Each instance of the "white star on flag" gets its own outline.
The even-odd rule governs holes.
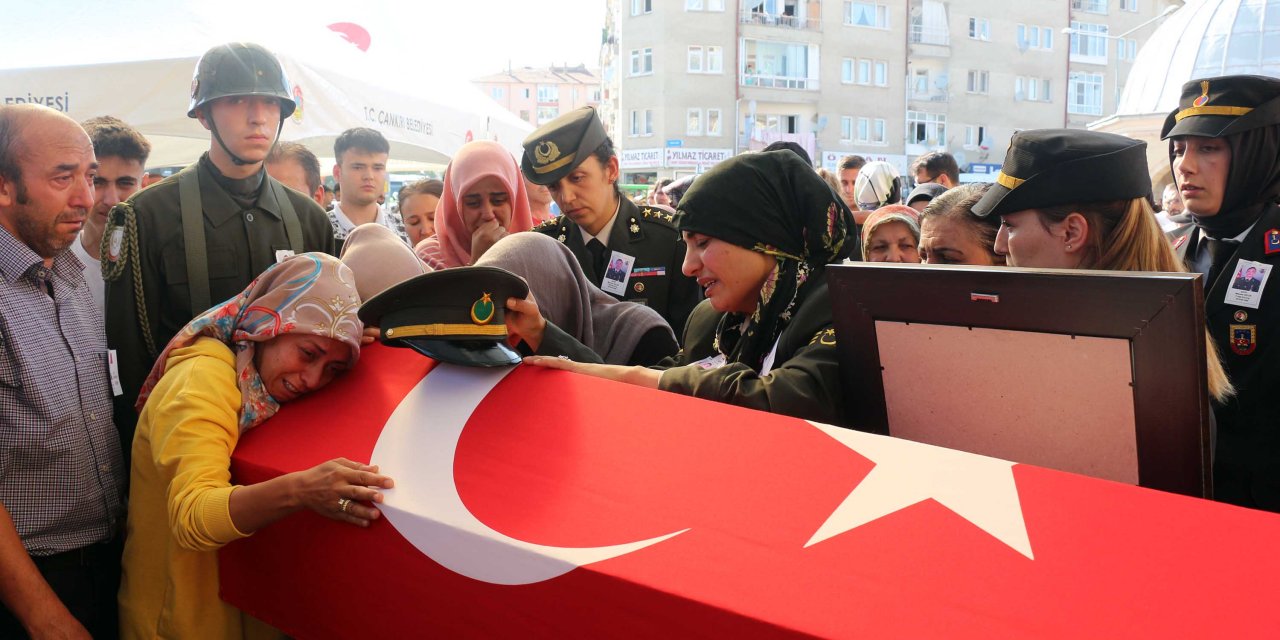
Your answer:
[[[806,543],[808,547],[905,508],[931,498],[1028,558],[1034,559],[1013,475],[1011,462],[890,437],[871,434],[815,423],[811,423],[828,435],[873,462],[875,466]]]

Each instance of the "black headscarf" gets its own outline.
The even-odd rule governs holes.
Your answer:
[[[825,181],[793,152],[784,150],[738,156],[720,163],[696,180],[679,203],[679,229],[683,232],[698,233],[774,257],[777,264],[761,291],[756,309],[748,316],[738,313],[726,313],[717,329],[715,348],[732,362],[741,362],[759,371],[765,357],[807,296],[819,283],[825,266],[858,253],[858,243],[852,213]]]
[[[1280,200],[1280,123],[1248,130],[1224,137],[1232,152],[1223,201],[1216,215],[1208,216],[1192,215],[1195,223],[1211,237],[1221,239],[1235,237],[1250,227],[1258,218],[1266,207]],[[1171,167],[1174,159],[1173,148],[1174,140],[1170,139],[1169,150]],[[1178,177],[1174,171],[1175,185]]]

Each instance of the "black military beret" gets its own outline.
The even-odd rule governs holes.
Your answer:
[[[977,216],[1002,215],[1025,210],[1071,204],[1120,200],[1150,196],[1151,184],[1147,169],[1145,142],[1114,134],[1079,130],[1045,129],[1014,133],[1001,170],[994,184],[972,210]]]
[[[603,124],[592,107],[583,107],[565,114],[536,129],[523,142],[524,151],[521,163],[522,172],[529,181],[539,185],[551,185],[558,181],[580,164],[608,139]]]
[[[504,317],[505,303],[509,297],[526,298],[529,288],[523,279],[503,269],[481,266],[452,268],[415,277],[390,288],[369,299],[361,307],[358,314],[365,326],[378,326],[383,344],[412,348],[433,359],[460,365],[491,367],[518,364],[521,356],[506,343],[507,334]]]
[[[1160,138],[1189,135],[1207,137],[1223,137],[1252,129],[1280,123],[1280,79],[1264,76],[1237,75],[1190,81],[1183,85],[1178,107],[1166,117]]]

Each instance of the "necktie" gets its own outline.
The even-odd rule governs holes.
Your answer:
[[[593,238],[585,244],[592,257],[592,266],[594,270],[596,280],[601,280],[605,273],[606,257],[607,247],[596,238]]]
[[[1206,237],[1207,247],[1211,259],[1211,263],[1205,286],[1206,294],[1234,254],[1239,243],[1232,240],[1220,240]]]

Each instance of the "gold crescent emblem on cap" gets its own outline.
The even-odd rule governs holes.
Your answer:
[[[1204,106],[1209,100],[1209,95],[1208,97],[1210,83],[1207,79],[1201,82],[1202,93],[1198,98],[1193,101],[1193,107],[1199,107]]]
[[[535,147],[534,152],[535,160],[540,164],[546,164],[555,160],[560,156],[560,152],[556,144],[549,139],[540,143]]]

